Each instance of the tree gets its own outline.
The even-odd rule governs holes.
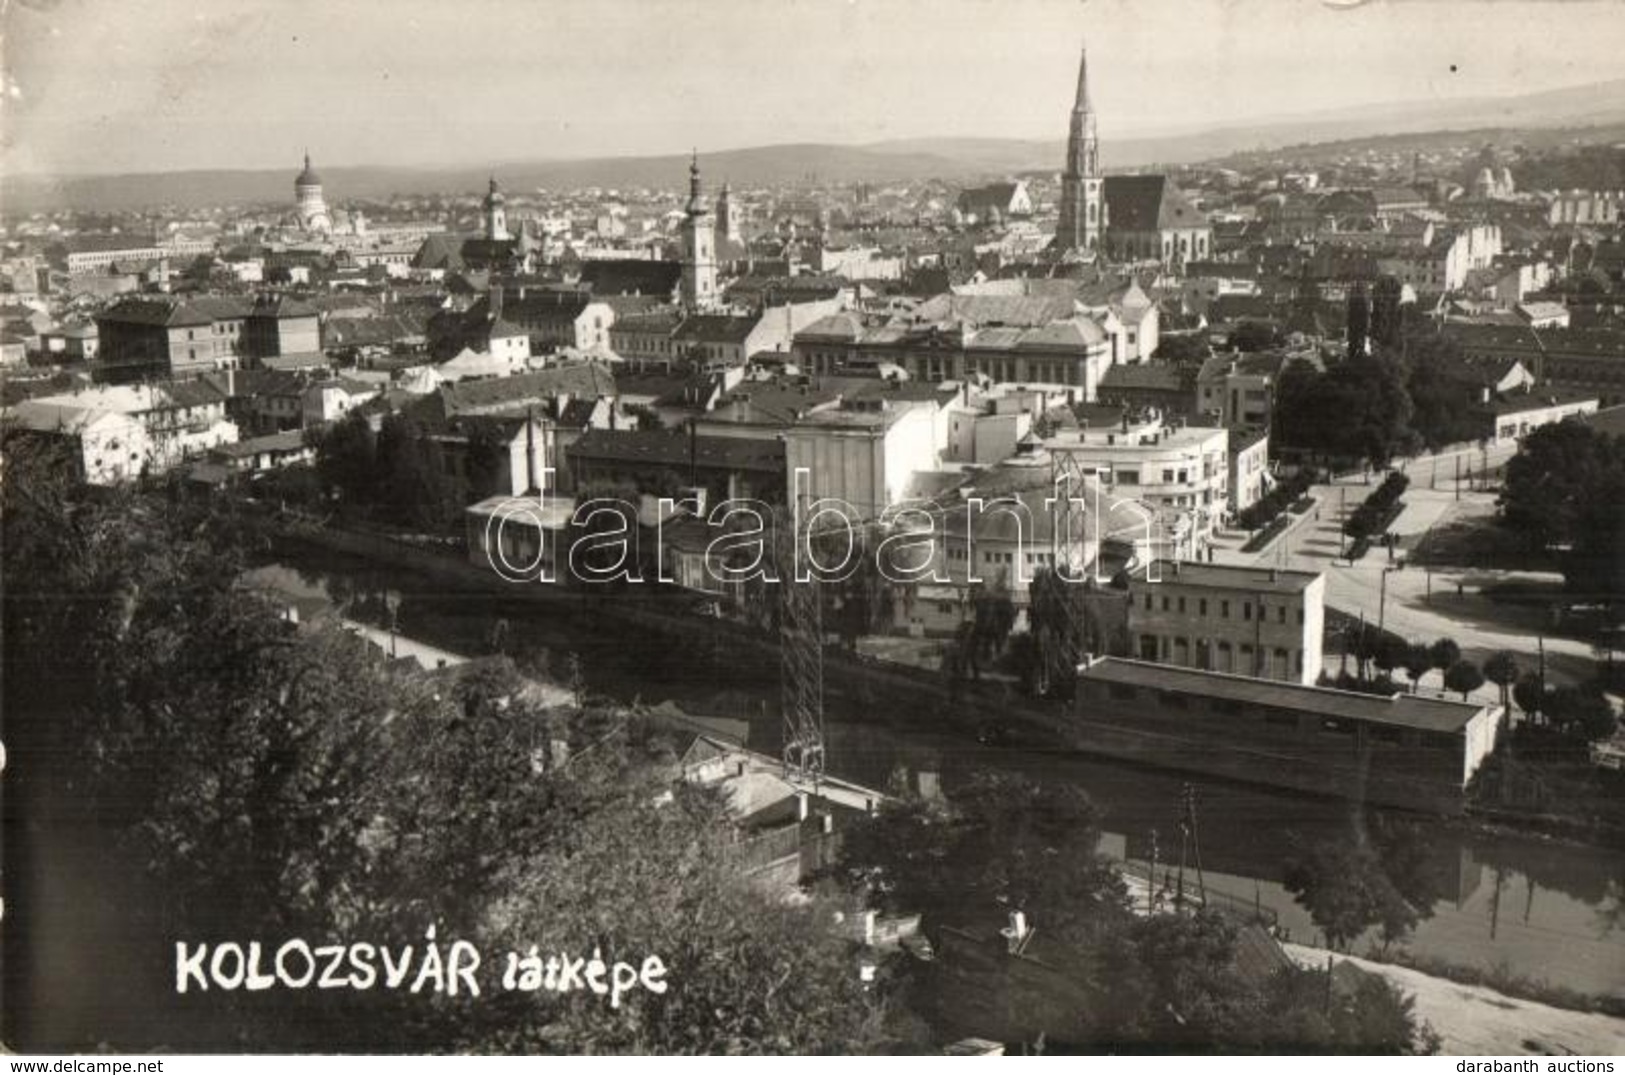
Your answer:
[[[153,920],[132,916],[117,951],[158,934],[178,938],[352,937],[360,923],[369,942],[422,945],[428,924],[494,954],[504,942],[616,959],[659,955],[677,989],[611,1010],[598,996],[500,993],[476,1005],[389,991],[217,995],[185,1025],[188,1046],[316,1051],[565,1049],[579,1051],[809,1052],[887,1047],[889,986],[864,987],[851,944],[831,929],[827,907],[793,907],[765,896],[740,875],[727,804],[714,792],[669,779],[675,759],[670,734],[634,713],[580,705],[546,711],[506,658],[474,662],[434,677],[402,672],[349,632],[319,625],[296,627],[240,585],[236,520],[190,504],[121,489],[102,496],[40,480],[20,488],[5,482],[6,715],[53,692],[48,725],[64,749],[43,753],[28,743],[29,779],[70,780],[102,825],[140,855],[133,867],[165,897]],[[113,993],[173,994],[133,963],[96,976]],[[60,653],[87,676],[66,684],[52,663]],[[45,645],[39,660],[17,661],[13,644]],[[8,722],[8,748],[40,731]],[[58,773],[33,771],[54,756],[68,761]]]
[[[1403,323],[1401,304],[1403,288],[1397,277],[1383,274],[1377,281],[1372,290],[1370,309],[1370,337],[1377,346],[1384,348],[1397,348],[1401,342]]]
[[[1211,357],[1212,349],[1205,337],[1200,334],[1164,334],[1159,337],[1158,345],[1154,357],[1161,361],[1177,363],[1200,363]]]
[[[1288,861],[1283,883],[1324,933],[1331,948],[1343,949],[1372,927],[1380,927],[1384,948],[1406,937],[1419,921],[1432,915],[1432,905],[1441,897],[1441,886],[1432,865],[1433,855],[1419,827],[1398,823],[1375,822],[1370,829],[1342,839],[1319,839],[1307,847],[1299,841]]]
[[[328,427],[317,427],[306,431],[306,441],[314,445],[316,452],[316,470],[325,486],[338,490],[346,502],[358,504],[369,503],[377,496],[378,468],[376,437],[363,414],[354,411]]]
[[[1469,694],[1484,684],[1485,678],[1479,668],[1470,661],[1461,659],[1450,665],[1444,672],[1444,685],[1446,689],[1461,692],[1463,701],[1467,700]]]
[[[1016,611],[1009,592],[1008,577],[1002,568],[997,575],[987,583],[974,586],[972,595],[973,613],[971,639],[978,664],[989,663],[998,656],[1008,639],[1016,619]]]
[[[1337,377],[1359,386],[1353,392],[1358,406],[1350,416],[1353,420],[1351,429],[1355,444],[1366,461],[1374,468],[1384,468],[1393,457],[1414,450],[1418,439],[1410,426],[1414,408],[1405,386],[1405,370],[1392,355],[1379,354],[1375,356],[1353,358],[1336,370]]]
[[[1403,667],[1411,685],[1412,693],[1416,693],[1421,678],[1434,667],[1429,647],[1419,644],[1411,644],[1406,649],[1403,661]]]
[[[863,893],[872,905],[893,912],[919,912],[926,935],[937,937],[942,926],[989,918],[1002,922],[1009,909],[1021,909],[1055,936],[1081,939],[1106,926],[1124,921],[1127,914],[1123,882],[1098,851],[1099,811],[1083,790],[1068,784],[1039,784],[1021,776],[979,771],[951,792],[945,804],[912,799],[886,802],[872,819],[847,830],[835,873],[847,889]]]
[[[1504,709],[1510,706],[1510,693],[1512,684],[1518,679],[1520,670],[1515,657],[1512,653],[1503,650],[1492,654],[1485,661],[1482,669],[1486,680],[1497,685],[1500,693],[1500,703]]]
[[[1544,708],[1543,703],[1544,685],[1536,672],[1525,672],[1512,687],[1512,695],[1515,702],[1526,714],[1535,715],[1541,714]]]
[[[398,523],[428,531],[441,531],[448,527],[462,507],[447,475],[441,447],[416,420],[400,413],[384,417],[376,441],[376,462],[378,481],[374,499],[387,515]]]
[[[1432,668],[1445,671],[1461,659],[1461,649],[1452,639],[1442,638],[1433,643],[1428,650]]]
[[[1281,341],[1279,329],[1273,322],[1250,320],[1240,322],[1229,337],[1229,344],[1233,349],[1249,353],[1266,350],[1279,346]]]
[[[1372,659],[1374,666],[1390,679],[1393,671],[1403,666],[1409,654],[1409,647],[1405,640],[1396,635],[1385,631],[1377,634]]]
[[[1351,361],[1366,357],[1369,353],[1369,338],[1371,323],[1371,314],[1370,305],[1364,285],[1357,283],[1351,291],[1347,301],[1346,336],[1346,356]]]
[[[1566,583],[1571,590],[1584,594],[1614,597],[1625,592],[1625,437],[1616,439],[1615,462],[1607,474],[1601,478],[1579,511],[1572,549],[1564,561]]]
[[[1508,462],[1499,502],[1504,524],[1523,537],[1530,549],[1537,552],[1558,543],[1583,543],[1587,554],[1608,549],[1601,541],[1613,517],[1601,508],[1604,493],[1617,490],[1625,469],[1625,451],[1620,440],[1583,423],[1558,421],[1538,428],[1521,441],[1518,453]]]
[[[1409,339],[1406,344],[1410,366],[1405,386],[1413,404],[1412,425],[1425,446],[1435,450],[1446,445],[1471,441],[1480,435],[1478,401],[1473,386],[1447,372],[1449,365],[1460,356],[1460,347],[1450,338],[1435,334]]]
[[[1582,687],[1566,687],[1550,692],[1546,699],[1545,710],[1551,721],[1566,733],[1588,741],[1594,741],[1612,736],[1617,728],[1617,719],[1608,698],[1598,689]]]

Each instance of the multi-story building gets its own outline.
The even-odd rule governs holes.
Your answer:
[[[1595,192],[1578,190],[1554,195],[1548,208],[1548,222],[1554,226],[1578,224],[1584,225],[1617,224],[1625,214],[1625,192]]]
[[[448,312],[437,315],[430,323],[431,346],[437,353],[453,354],[464,347],[489,351],[493,335],[505,340],[521,333],[528,336],[528,354],[545,354],[562,350],[608,350],[611,346],[611,330],[616,318],[614,308],[584,291],[529,288],[508,289],[496,287],[461,314]]]
[[[238,428],[226,417],[226,394],[213,384],[199,379],[148,384],[103,385],[30,401],[29,425],[37,429],[41,415],[50,409],[62,415],[78,414],[67,424],[78,432],[85,450],[85,474],[88,480],[101,483],[120,480],[145,470],[158,474],[184,460],[238,440]],[[99,415],[116,415],[140,427],[142,437],[120,437],[118,430],[129,426],[100,420]]]
[[[672,335],[684,318],[676,311],[658,311],[615,318],[610,330],[610,347],[616,356],[638,368],[655,365],[669,367],[683,358]]]
[[[1255,427],[1232,433],[1230,447],[1230,509],[1233,516],[1259,501],[1269,489],[1269,436],[1267,427]]]
[[[1532,373],[1538,386],[1594,393],[1603,407],[1625,402],[1625,332],[1609,327],[1542,329],[1527,325],[1492,325],[1446,322],[1441,331],[1456,342],[1463,354],[1471,359],[1517,359]]]
[[[92,485],[113,485],[138,477],[149,463],[151,448],[142,424],[130,416],[90,404],[61,398],[53,400],[27,400],[9,409],[4,419],[5,429],[66,445],[74,464],[75,476]]]
[[[1044,441],[1044,447],[1052,453],[1065,452],[1084,472],[1095,472],[1114,496],[1140,500],[1159,512],[1164,546],[1193,555],[1208,546],[1214,527],[1229,508],[1229,433],[1226,429],[1169,424],[1158,416],[1132,420],[1125,416],[1119,427],[1065,430]]]
[[[322,350],[319,312],[307,303],[284,296],[268,295],[256,299],[243,321],[242,354],[251,359],[318,352]]]
[[[112,384],[152,379],[195,377],[204,373],[253,366],[263,359],[291,355],[321,352],[320,313],[304,302],[282,296],[263,296],[251,301],[229,296],[194,296],[183,299],[148,297],[123,299],[96,317],[98,347],[97,377]]]
[[[903,499],[914,474],[934,469],[937,463],[935,427],[932,408],[888,406],[882,399],[873,406],[824,408],[804,415],[784,432],[786,473],[793,497],[806,493],[813,501],[825,497],[839,498],[852,506],[862,520],[875,519],[889,506]],[[797,474],[804,470],[807,476],[798,487]]]
[[[1325,579],[1318,573],[1173,560],[1159,562],[1130,576],[1128,614],[1131,647],[1138,659],[1190,668],[1308,684],[1315,683],[1321,672]]]
[[[238,367],[243,351],[243,330],[249,311],[248,304],[235,299],[200,297],[183,301],[158,298],[138,298],[121,301],[96,317],[99,343],[97,379],[111,383],[125,383],[153,378],[197,376],[201,373]]]
[[[1270,428],[1274,395],[1281,372],[1292,356],[1262,352],[1253,354],[1213,356],[1204,363],[1196,379],[1196,413],[1202,421],[1213,421],[1231,429]]]
[[[1112,362],[1112,337],[1096,320],[1077,311],[1072,298],[948,294],[929,300],[908,316],[867,319],[853,312],[837,313],[809,325],[795,335],[793,349],[798,367],[815,373],[874,372],[889,364],[903,370],[910,378],[931,383],[963,379],[979,373],[999,382],[1077,389],[1082,399],[1093,401],[1101,377]]]

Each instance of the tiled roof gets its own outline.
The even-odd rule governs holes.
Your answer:
[[[742,344],[759,323],[759,318],[744,316],[697,314],[685,318],[675,331],[674,338],[684,342]]]
[[[686,468],[690,464],[692,446],[694,462],[700,466],[783,474],[785,465],[783,441],[737,437],[699,436],[691,438],[682,432],[664,431],[591,430],[567,449],[572,460],[607,462],[640,463]]]
[[[1166,175],[1128,175],[1105,177],[1103,194],[1107,209],[1108,229],[1114,231],[1150,231],[1162,229],[1206,227],[1206,217],[1190,203]]]
[[[984,325],[990,322],[1022,327],[1035,327],[1074,316],[1074,302],[1071,295],[964,295],[950,293],[937,296],[920,305],[914,313],[919,321],[936,322],[958,319],[977,325]]]
[[[558,366],[534,372],[487,380],[461,382],[440,387],[439,397],[447,414],[497,411],[507,407],[522,408],[531,403],[565,394],[578,397],[614,396],[616,391],[615,379],[606,366],[596,363]]]
[[[1078,672],[1080,680],[1149,687],[1319,715],[1446,733],[1460,732],[1484,706],[1405,693],[1388,696],[1367,694],[1133,660],[1110,657]]]
[[[1591,391],[1558,389],[1546,386],[1532,391],[1515,391],[1499,396],[1480,406],[1483,411],[1499,416],[1536,411],[1561,405],[1598,401],[1598,393]]]
[[[630,259],[593,259],[582,262],[580,279],[597,295],[632,294],[667,296],[676,290],[681,280],[682,266],[679,262]]]
[[[204,312],[196,305],[172,300],[150,299],[132,299],[123,301],[104,311],[98,317],[99,322],[131,324],[169,328],[212,324],[215,318]]]
[[[1109,368],[1099,381],[1099,393],[1125,390],[1187,393],[1193,388],[1189,374],[1183,368],[1159,363],[1117,364]]]

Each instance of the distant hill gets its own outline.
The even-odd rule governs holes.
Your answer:
[[[1625,79],[1509,97],[1403,102],[1267,118],[1234,125],[1126,138],[1109,134],[1102,139],[1103,162],[1109,169],[1188,163],[1287,146],[1437,132],[1493,129],[1502,132],[1559,128],[1615,127],[1625,123]],[[1049,140],[985,138],[918,138],[859,145],[800,143],[707,153],[702,160],[708,182],[728,180],[740,185],[857,181],[884,182],[938,178],[953,182],[1030,171],[1057,171],[1064,157],[1064,138]],[[162,204],[191,205],[291,201],[293,168],[274,170],[219,170],[101,176],[7,177],[0,194],[13,209],[57,208],[116,209]],[[679,155],[497,163],[495,169],[510,190],[627,187],[680,189],[686,180],[686,159]],[[476,166],[445,168],[322,167],[329,197],[336,201],[482,189],[492,164],[482,161]],[[1056,115],[1057,131],[1064,130],[1064,114]]]

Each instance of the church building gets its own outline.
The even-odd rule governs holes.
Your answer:
[[[332,230],[332,218],[324,197],[322,179],[314,170],[308,152],[304,155],[304,168],[295,181],[296,208],[298,223],[301,229],[311,234],[329,234]]]
[[[1062,176],[1060,214],[1053,250],[1064,257],[1125,262],[1155,261],[1175,269],[1210,255],[1213,231],[1205,215],[1186,199],[1169,177],[1162,175],[1103,176],[1100,165],[1096,117],[1089,97],[1086,50],[1081,58],[1069,132],[1067,158]]]

